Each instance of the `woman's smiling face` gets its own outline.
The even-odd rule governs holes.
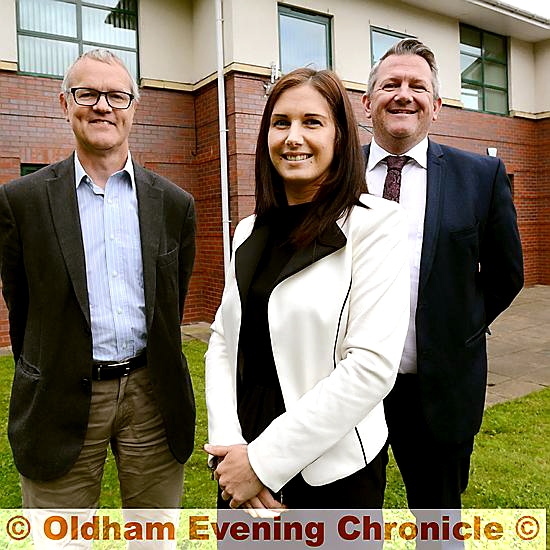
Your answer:
[[[328,102],[314,87],[307,83],[290,88],[282,93],[273,108],[268,136],[268,144],[271,161],[282,179],[289,205],[311,201],[320,186],[326,178],[334,156],[334,148],[336,133],[336,128]]]

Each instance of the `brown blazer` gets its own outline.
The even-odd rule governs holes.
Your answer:
[[[71,468],[78,456],[86,433],[91,395],[92,343],[84,254],[76,194],[73,156],[0,187],[0,263],[4,295],[9,312],[11,342],[16,365],[9,412],[8,434],[17,468],[26,477],[38,480],[54,479],[63,475]],[[134,163],[141,235],[147,328],[147,361],[153,387],[164,422],[170,448],[179,462],[185,462],[192,452],[194,439],[195,409],[191,381],[186,361],[181,350],[180,324],[195,253],[195,216],[192,196],[165,179]]]

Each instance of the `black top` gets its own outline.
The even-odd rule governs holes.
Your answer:
[[[242,318],[239,346],[240,357],[242,364],[238,387],[238,414],[244,439],[249,442],[256,438],[274,419],[286,410],[274,361],[270,337],[268,319],[268,302],[278,277],[297,248],[288,240],[292,232],[304,219],[311,207],[311,202],[278,209],[269,215],[264,222],[269,228],[269,237],[250,285]]]

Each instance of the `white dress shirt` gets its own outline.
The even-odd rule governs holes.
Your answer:
[[[400,202],[406,213],[408,224],[409,258],[411,283],[410,304],[410,320],[402,358],[399,369],[400,373],[417,373],[416,348],[416,333],[415,322],[418,294],[419,278],[426,202],[427,182],[427,159],[428,139],[426,138],[404,154],[412,158],[403,167],[401,179]],[[387,171],[387,167],[384,159],[390,154],[378,145],[373,138],[371,144],[366,173],[367,184],[370,193],[380,197],[383,195],[384,183]]]

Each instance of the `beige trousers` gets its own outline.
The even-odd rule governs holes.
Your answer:
[[[117,466],[122,503],[122,508],[179,508],[183,492],[183,465],[176,460],[169,449],[161,416],[154,398],[147,368],[143,367],[118,380],[96,381],[92,382],[92,398],[87,433],[80,455],[71,470],[61,478],[46,482],[36,481],[21,477],[23,504],[24,508],[83,508],[94,509],[98,506],[103,472],[108,446],[111,445]]]

